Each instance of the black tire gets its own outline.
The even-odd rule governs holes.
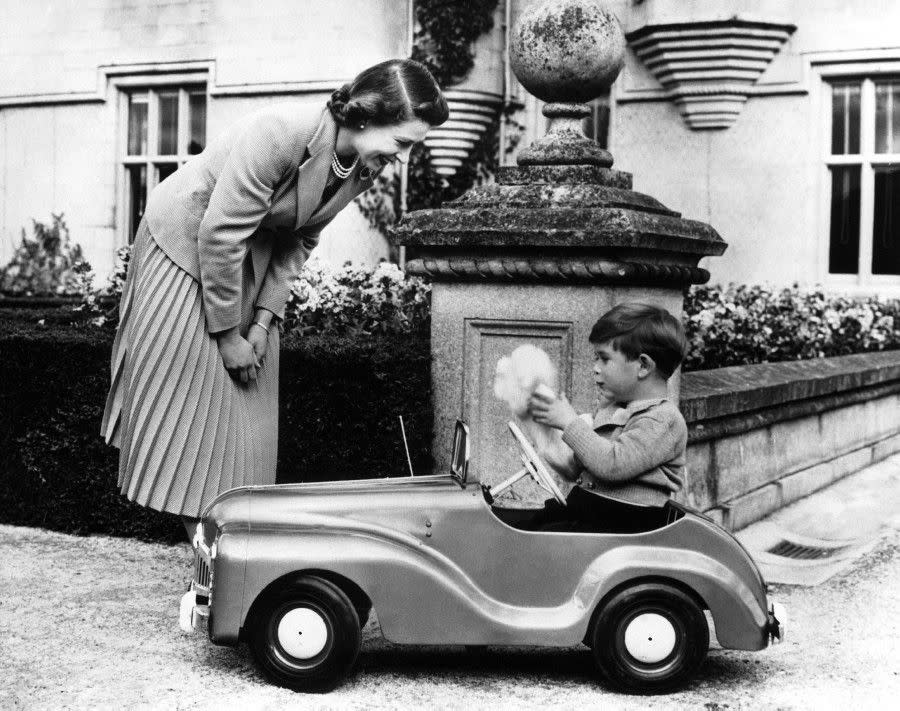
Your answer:
[[[690,679],[704,660],[709,646],[709,628],[703,611],[692,596],[677,587],[663,583],[642,583],[618,592],[600,610],[589,636],[594,658],[600,669],[614,686],[621,690],[633,693],[658,693],[672,690]],[[643,626],[646,631],[646,644],[640,631]],[[626,631],[633,649],[626,643]]]
[[[359,619],[355,608],[345,593],[333,583],[315,576],[301,576],[265,594],[254,606],[249,623],[248,640],[251,651],[264,675],[274,684],[299,691],[322,692],[332,689],[348,675],[357,659],[361,639]],[[307,628],[310,634],[315,634],[323,642],[320,650],[315,643],[309,656],[296,656],[286,649],[279,636],[279,628],[284,620],[283,636],[291,631],[291,621],[299,617],[315,625],[315,630]],[[304,623],[298,626],[298,634],[302,634]]]
[[[361,630],[365,627],[369,619],[372,607],[370,606],[366,606],[362,607],[355,607],[359,621],[359,626]]]

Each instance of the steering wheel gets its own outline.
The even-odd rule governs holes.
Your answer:
[[[549,493],[562,505],[566,505],[566,499],[562,491],[529,440],[514,421],[509,421],[508,426],[522,452],[522,460],[528,473],[537,484]]]

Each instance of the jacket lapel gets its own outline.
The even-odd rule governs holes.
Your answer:
[[[295,223],[295,230],[306,224],[318,205],[325,187],[331,160],[331,153],[335,144],[337,133],[337,125],[328,109],[325,109],[319,125],[307,146],[310,158],[298,168],[296,180],[297,211]]]
[[[361,173],[363,166],[357,165],[352,175],[343,182],[331,199],[310,217],[311,223],[318,223],[331,218],[359,194],[371,187],[378,173],[369,175],[369,177],[363,178]]]

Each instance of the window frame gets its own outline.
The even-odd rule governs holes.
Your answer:
[[[900,153],[875,153],[875,83],[880,80],[893,79],[900,81],[900,59],[862,59],[816,66],[820,80],[818,101],[821,131],[819,138],[819,228],[818,252],[820,281],[826,286],[849,292],[885,293],[900,290],[900,275],[873,274],[872,269],[875,186],[875,168],[887,165],[900,165]],[[832,191],[831,168],[837,166],[860,166],[860,217],[859,252],[856,274],[837,274],[829,272],[829,258],[831,238],[831,199]],[[858,82],[860,87],[860,149],[858,154],[832,154],[832,106],[834,85]]]
[[[115,77],[111,82],[117,95],[117,110],[118,116],[115,166],[116,202],[114,211],[117,248],[131,244],[130,226],[131,202],[128,167],[135,165],[145,165],[147,172],[147,198],[158,183],[158,165],[162,163],[176,163],[179,167],[192,156],[187,152],[190,132],[188,105],[190,94],[202,92],[206,103],[206,119],[205,136],[209,136],[210,84],[208,72],[147,74]],[[178,120],[176,138],[176,154],[158,154],[158,93],[178,91]],[[128,140],[129,98],[133,93],[148,93],[147,128],[147,152],[140,155],[128,155]]]

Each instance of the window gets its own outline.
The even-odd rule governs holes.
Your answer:
[[[859,284],[877,283],[888,279],[895,283],[900,273],[900,76],[879,76],[872,78],[837,80],[830,84],[831,119],[830,140],[826,161],[830,183],[830,204],[828,270],[830,275],[843,275]]]
[[[204,85],[189,85],[178,87],[129,88],[124,92],[125,128],[124,155],[121,162],[124,206],[122,213],[126,222],[125,228],[128,244],[132,242],[145,207],[148,194],[156,185],[170,175],[192,155],[202,152],[206,141],[206,90]]]

